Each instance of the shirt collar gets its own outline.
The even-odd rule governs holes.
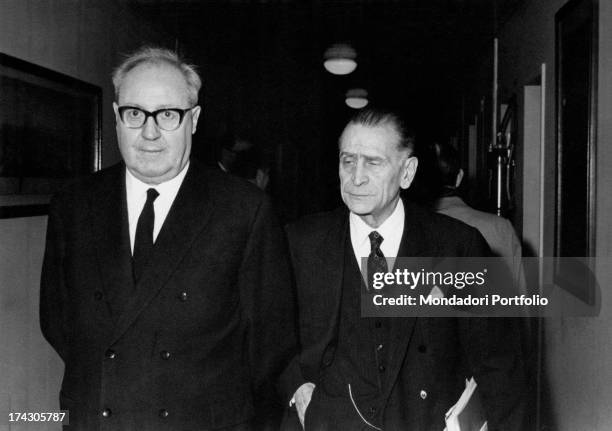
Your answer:
[[[383,238],[383,245],[385,239],[389,240],[392,238],[400,237],[403,232],[405,213],[404,206],[401,198],[400,197],[393,212],[379,227],[375,229],[371,227],[360,218],[357,214],[350,212],[350,230],[351,238],[355,239],[357,244],[363,245],[366,241],[369,247],[369,234],[373,231],[377,231]]]
[[[126,187],[129,193],[133,196],[137,196],[146,195],[147,189],[153,188],[157,190],[160,195],[162,195],[172,191],[178,190],[184,179],[190,164],[189,160],[185,167],[173,178],[165,182],[155,185],[148,184],[143,182],[137,178],[126,168]]]

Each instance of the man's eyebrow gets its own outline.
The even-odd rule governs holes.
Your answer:
[[[137,108],[148,111],[153,112],[160,110],[167,109],[183,109],[175,105],[169,104],[165,104],[157,106],[153,109],[150,110],[141,105],[137,103],[131,103],[127,102],[119,106],[122,107],[132,107]]]
[[[367,162],[376,161],[381,162],[385,160],[385,157],[381,156],[371,156],[360,154],[343,151],[341,152],[340,153],[340,157],[361,157],[367,161]]]
[[[136,103],[124,102],[126,103],[118,104],[119,107],[131,107],[135,108],[144,109],[142,106]]]

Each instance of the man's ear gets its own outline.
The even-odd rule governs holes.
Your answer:
[[[459,188],[463,179],[464,175],[464,173],[463,169],[460,168],[456,178],[455,187],[455,188]]]
[[[116,102],[113,102],[113,110],[115,114],[116,122],[118,125],[121,120],[120,119],[120,118],[118,110],[118,106]]]
[[[411,184],[413,180],[417,170],[418,164],[418,160],[416,156],[412,156],[404,160],[402,164],[402,174],[400,184],[401,189],[407,189]]]
[[[192,109],[192,134],[195,134],[197,127],[198,120],[201,112],[201,106],[197,106]]]

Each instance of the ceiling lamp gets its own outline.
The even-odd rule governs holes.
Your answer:
[[[329,72],[336,75],[344,75],[349,74],[355,70],[357,66],[356,59],[357,55],[355,50],[349,44],[334,44],[325,51],[324,56],[324,67]]]
[[[367,98],[368,94],[366,90],[361,88],[354,88],[347,91],[346,96],[345,103],[351,108],[355,109],[359,109],[363,108],[369,103]]]

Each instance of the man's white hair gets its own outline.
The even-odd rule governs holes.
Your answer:
[[[142,64],[152,64],[150,65],[167,64],[173,66],[179,70],[183,75],[187,84],[188,94],[188,100],[191,106],[195,106],[198,101],[198,94],[201,87],[201,79],[197,71],[195,66],[186,62],[175,52],[164,48],[149,46],[144,46],[139,49],[125,58],[114,70],[112,74],[112,81],[114,86],[116,102],[119,100],[119,93],[122,82],[129,71]]]

